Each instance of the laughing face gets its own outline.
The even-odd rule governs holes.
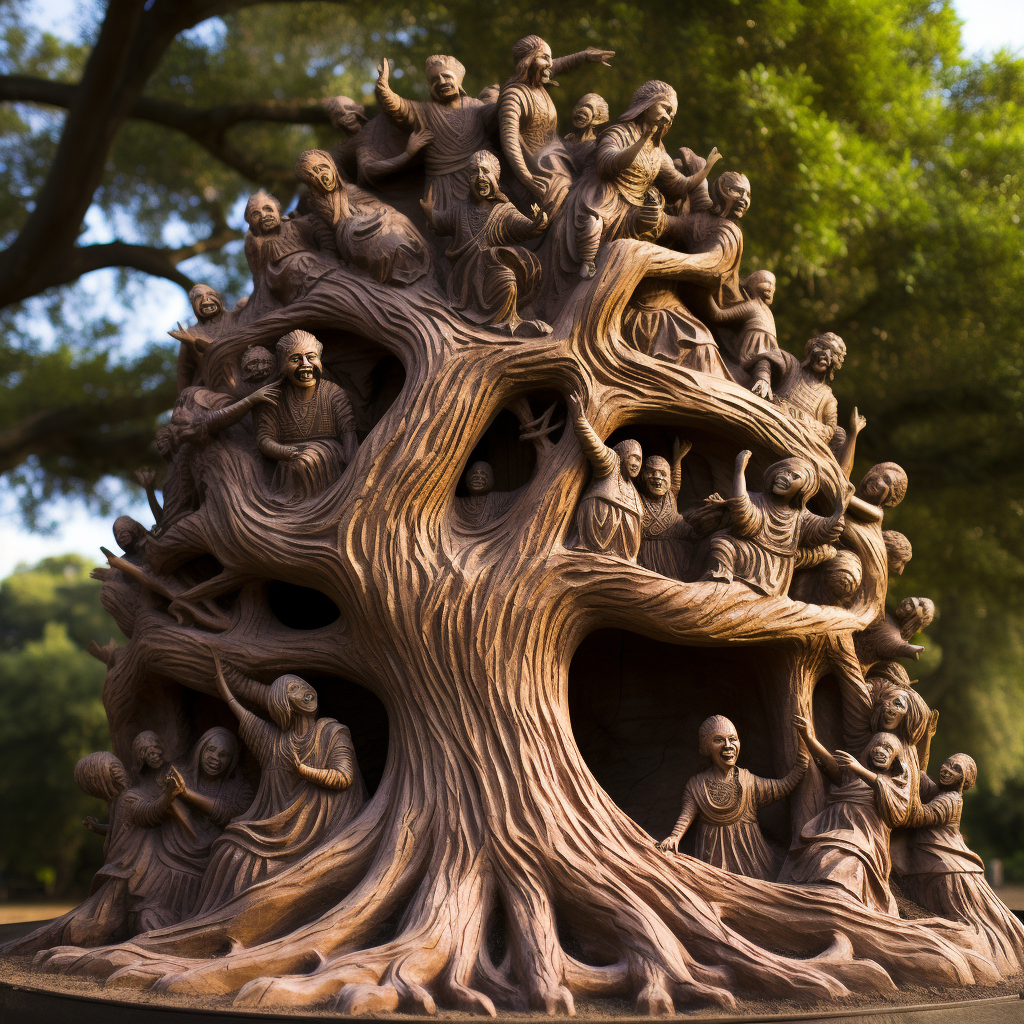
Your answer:
[[[205,775],[212,778],[217,777],[225,772],[230,764],[232,752],[222,743],[213,740],[207,742],[202,752],[200,759],[201,768]]]
[[[644,465],[642,479],[647,492],[653,497],[661,497],[668,493],[670,482],[670,472],[667,466],[656,463]]]
[[[798,466],[788,466],[779,470],[772,479],[771,488],[772,494],[780,498],[787,500],[791,499],[798,494],[806,482],[806,473]]]
[[[909,708],[909,701],[903,693],[899,692],[888,695],[883,699],[879,721],[880,728],[889,732],[894,731],[901,723]]]
[[[887,739],[876,742],[869,751],[867,759],[871,767],[877,771],[885,771],[892,765],[897,753],[897,745],[892,741]]]
[[[282,372],[293,385],[301,389],[310,389],[315,387],[322,374],[322,367],[315,343],[310,341],[302,344],[288,354],[282,367]]]
[[[730,725],[715,731],[711,736],[708,743],[711,759],[714,765],[723,771],[727,771],[736,765],[740,748],[740,743],[736,730]]]

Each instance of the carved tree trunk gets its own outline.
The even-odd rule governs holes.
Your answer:
[[[597,627],[616,626],[659,640],[703,646],[755,643],[785,647],[792,703],[779,716],[808,710],[814,679],[827,669],[838,675],[849,705],[867,700],[849,637],[875,617],[885,593],[885,555],[878,526],[849,522],[846,540],[864,560],[866,585],[850,611],[757,596],[741,585],[681,584],[615,558],[570,549],[565,543],[588,470],[571,429],[538,447],[536,471],[512,507],[498,519],[470,532],[453,515],[454,490],[471,451],[497,413],[531,391],[581,389],[600,435],[645,419],[714,435],[735,450],[748,446],[764,464],[783,454],[802,454],[819,467],[823,508],[849,486],[827,448],[805,429],[739,387],[648,358],[624,344],[618,331],[623,306],[640,278],[680,272],[673,253],[638,241],[610,244],[593,281],[581,286],[550,337],[502,341],[456,322],[428,288],[387,289],[340,270],[305,300],[255,321],[209,348],[201,373],[215,383],[248,344],[272,341],[294,327],[346,329],[380,341],[406,368],[405,386],[334,488],[307,503],[287,505],[266,491],[255,459],[221,440],[207,449],[203,508],[160,536],[150,560],[167,575],[198,554],[213,554],[240,592],[223,633],[178,624],[159,602],[143,602],[121,576],[107,584],[104,598],[132,639],[110,666],[106,697],[115,749],[124,752],[138,726],[165,699],[165,729],[188,733],[162,683],[175,680],[213,695],[213,652],[234,669],[243,697],[258,704],[264,684],[281,672],[342,674],[375,692],[389,713],[390,744],[383,782],[360,816],[309,856],[201,918],[96,951],[60,949],[49,960],[69,969],[176,992],[230,995],[244,1005],[331,1001],[348,1012],[445,1007],[495,1013],[495,1004],[572,1013],[574,997],[605,994],[632,998],[640,1010],[670,1013],[676,1001],[709,1000],[731,1006],[736,990],[808,1000],[890,989],[894,982],[957,985],[997,977],[967,930],[949,922],[892,920],[824,890],[769,884],[722,872],[692,858],[664,856],[597,784],[574,742],[568,711],[568,667],[579,642]],[[301,637],[274,624],[261,594],[267,578],[323,590],[343,611],[339,622]]]

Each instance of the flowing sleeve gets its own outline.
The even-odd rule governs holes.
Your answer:
[[[261,764],[265,766],[273,760],[275,752],[275,740],[279,732],[276,726],[253,714],[248,713],[243,717],[239,719],[239,736]]]
[[[697,817],[699,812],[698,803],[693,793],[694,783],[692,779],[687,782],[684,792],[681,810],[670,837],[682,837]]]
[[[161,825],[168,815],[167,811],[160,808],[162,796],[146,797],[136,792],[128,792],[122,798],[122,810],[131,824],[142,827],[153,828]]]
[[[600,136],[595,155],[595,167],[602,178],[611,179],[617,176],[620,172],[615,163],[616,159],[622,151],[630,146],[634,140],[629,138],[627,126],[621,125],[615,125]]]
[[[828,520],[805,509],[801,511],[798,532],[800,544],[806,547],[815,547],[826,544],[830,541]]]
[[[907,823],[911,810],[910,773],[905,769],[899,776],[878,775],[875,791],[876,806],[882,818],[890,828],[897,828]]]
[[[757,536],[764,528],[765,521],[764,512],[750,498],[748,494],[730,497],[726,502],[731,529],[737,536],[748,537]]]
[[[337,384],[331,391],[330,400],[339,439],[344,435],[355,430],[355,420],[352,406],[345,389]]]
[[[796,787],[803,777],[808,767],[809,757],[805,750],[801,746],[801,752],[798,756],[793,768],[786,776],[780,779],[765,778],[753,775],[748,775],[753,789],[754,802],[758,807],[775,802],[788,796]]]
[[[941,793],[933,799],[919,807],[908,824],[914,827],[928,827],[949,824],[957,818],[957,800],[958,794],[948,793]]]
[[[395,122],[404,127],[412,127],[416,119],[417,103],[406,99],[400,96],[392,90],[389,85],[383,85],[378,81],[375,91],[381,109]]]
[[[588,58],[587,51],[581,51],[577,53],[553,59],[551,67],[551,76],[554,77],[562,73],[573,70],[587,63]]]

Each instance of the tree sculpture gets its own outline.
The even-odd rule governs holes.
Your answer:
[[[955,987],[994,982],[1021,965],[1008,954],[997,962],[974,928],[935,916],[906,920],[863,903],[825,877],[798,886],[748,877],[663,848],[610,797],[581,755],[570,717],[568,676],[572,654],[595,629],[614,627],[684,648],[713,648],[725,673],[735,652],[756,644],[758,669],[738,684],[772,694],[763,724],[780,778],[803,756],[794,715],[837,775],[856,759],[831,755],[813,733],[860,753],[859,740],[881,732],[905,802],[892,827],[914,826],[932,721],[870,685],[853,637],[885,614],[888,558],[878,507],[851,499],[853,489],[818,421],[752,393],[750,372],[723,352],[724,376],[653,355],[621,326],[633,293],[646,280],[673,291],[684,324],[738,272],[738,262],[658,245],[657,236],[702,238],[711,202],[703,177],[672,174],[660,140],[675,114],[674,91],[659,81],[638,88],[632,106],[596,138],[596,163],[572,167],[568,196],[547,231],[557,243],[575,236],[559,218],[586,207],[598,177],[618,220],[587,248],[527,242],[561,289],[520,314],[550,323],[551,333],[512,335],[449,305],[444,239],[432,235],[419,204],[425,175],[407,166],[386,193],[431,255],[428,275],[390,284],[366,269],[380,237],[353,231],[342,253],[312,196],[282,221],[270,196],[253,203],[294,247],[273,255],[313,269],[292,292],[263,288],[203,347],[188,329],[174,334],[199,355],[191,384],[240,399],[252,391],[241,372],[251,346],[276,347],[283,386],[263,392],[255,433],[248,419],[196,439],[188,466],[196,507],[155,527],[133,562],[111,555],[102,597],[130,642],[105,654],[105,700],[114,751],[125,762],[140,730],[156,730],[172,763],[210,726],[241,718],[247,770],[284,773],[290,781],[259,780],[260,791],[293,793],[288,828],[256,809],[239,814],[212,846],[200,900],[182,922],[92,949],[57,947],[40,958],[46,967],[155,990],[230,999],[247,1006],[328,1004],[346,1012],[459,1009],[494,1015],[497,1006],[572,1014],[578,997],[618,996],[653,1014],[698,1000],[732,1006],[743,994],[807,1001],[889,991],[901,984]],[[678,532],[680,580],[636,564],[636,551],[590,545],[576,526],[594,458],[655,425],[691,447],[677,488],[688,528]],[[427,60],[432,100],[411,104],[390,90],[382,64],[382,107],[402,131],[432,130],[426,158],[435,214],[469,205],[474,153],[502,151],[494,104],[461,99],[461,64],[442,55]],[[776,487],[750,550],[752,579],[786,562],[771,588],[706,576],[710,557],[734,535],[749,459],[752,484],[783,459],[800,466],[799,488]],[[344,726],[315,714],[345,682],[373,692],[387,711],[389,738],[383,777],[366,804]],[[795,520],[828,523],[818,542],[860,562],[859,584],[839,605],[806,604],[786,596],[791,576],[814,566],[796,558]],[[517,421],[527,471],[468,517],[457,489],[487,432]],[[358,445],[296,489],[277,485],[279,459],[302,460],[309,437],[341,449],[352,427],[297,394],[329,381],[338,406],[348,394]],[[813,764],[789,800],[790,837],[816,819],[830,799]],[[639,539],[643,506],[617,507],[626,479],[587,514],[633,516]],[[667,213],[655,180],[688,190],[689,212]],[[294,595],[326,594],[340,614],[300,623],[314,612]],[[270,452],[264,422],[287,423],[287,437]],[[716,784],[726,795],[736,765],[723,762]],[[385,202],[347,185],[362,207],[377,209]],[[47,948],[38,934],[19,941],[20,952]],[[254,213],[250,248],[269,237]],[[839,695],[830,703],[811,702],[819,685]],[[283,585],[294,598],[287,615],[275,595]],[[315,353],[295,368],[285,364],[298,349]],[[260,840],[231,853],[258,824]],[[525,211],[536,197],[509,190]],[[287,857],[289,836],[300,833],[302,847]],[[360,725],[347,719],[358,754]],[[275,841],[285,856],[266,866]],[[988,929],[1012,925],[993,913]]]

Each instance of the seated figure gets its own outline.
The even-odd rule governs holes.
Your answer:
[[[541,233],[547,225],[547,215],[536,205],[532,206],[532,218],[522,215],[500,190],[500,162],[492,153],[482,150],[474,155],[469,167],[470,182],[469,199],[435,212],[430,196],[421,203],[430,225],[437,235],[453,237],[445,255],[454,263],[447,287],[450,303],[466,320],[511,334],[534,336],[551,332],[551,327],[539,320],[524,321],[518,315],[517,306],[529,302],[541,273],[541,264],[534,252],[514,243],[524,241]]]
[[[733,722],[717,714],[704,721],[699,730],[699,752],[711,759],[711,767],[690,779],[685,788],[682,809],[672,833],[657,845],[662,851],[678,853],[680,840],[694,822],[698,822],[695,856],[716,867],[750,877],[774,882],[783,859],[767,843],[757,820],[757,808],[788,797],[804,776],[809,762],[807,750],[801,745],[793,769],[782,779],[761,778],[737,766],[740,744]]]
[[[581,547],[596,553],[605,553],[636,562],[642,538],[643,502],[633,482],[642,467],[642,449],[636,440],[626,440],[611,448],[605,445],[594,431],[586,417],[580,396],[570,392],[567,402],[579,443],[592,467],[593,477],[580,502],[575,519]]]
[[[856,408],[852,411],[849,432],[838,426],[838,405],[830,386],[836,372],[842,367],[846,354],[846,344],[837,334],[827,332],[807,340],[803,362],[782,349],[779,353],[784,369],[775,390],[773,401],[795,419],[811,426],[821,439],[831,447],[840,466],[848,476],[852,469],[857,437],[867,421],[859,415]]]
[[[637,561],[645,567],[670,578],[682,579],[689,568],[689,541],[693,536],[683,516],[678,510],[678,497],[681,486],[681,462],[692,445],[688,442],[684,445],[674,439],[671,464],[661,456],[651,456],[644,461],[640,476],[642,486],[641,497],[643,508],[642,535]]]
[[[766,596],[784,596],[789,589],[799,548],[829,544],[839,538],[846,524],[841,505],[828,519],[806,510],[806,503],[817,490],[817,477],[812,465],[802,458],[794,457],[775,463],[764,472],[763,493],[747,494],[744,472],[752,453],[743,450],[737,457],[735,468],[734,496],[726,501],[729,526],[712,536],[710,544],[710,566],[703,579],[727,583],[737,579]]]
[[[283,379],[283,394],[274,406],[261,406],[255,417],[256,442],[263,455],[278,462],[273,483],[278,490],[291,497],[301,499],[319,494],[339,478],[345,467],[355,456],[358,446],[351,403],[343,388],[322,378],[322,344],[308,332],[297,330],[282,337],[277,344],[278,367]]]
[[[864,666],[879,661],[889,661],[901,657],[918,659],[924,647],[909,642],[933,621],[936,606],[927,598],[909,597],[900,602],[894,613],[881,616],[860,633],[855,635],[854,639],[857,656]]]
[[[295,168],[297,174],[308,186],[307,204],[320,229],[328,232],[329,241],[320,243],[326,246],[333,244],[342,261],[366,271],[380,283],[411,284],[424,276],[429,268],[429,251],[422,236],[405,216],[356,186],[349,186],[341,180],[332,157],[324,150],[308,150],[301,154]]]

